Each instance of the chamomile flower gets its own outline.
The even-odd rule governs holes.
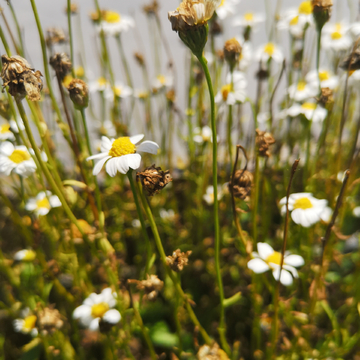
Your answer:
[[[89,82],[89,86],[88,87],[90,92],[102,92],[106,90],[107,91],[111,90],[110,84],[107,79],[106,79],[103,77],[99,77],[97,80]]]
[[[302,104],[295,104],[290,107],[287,111],[287,115],[292,116],[290,117],[295,117],[301,114],[303,114],[304,115],[306,119],[311,120],[314,122],[321,122],[326,118],[327,114],[327,110],[319,105],[313,102],[306,102]]]
[[[293,278],[298,278],[298,271],[294,268],[304,265],[304,260],[301,256],[297,255],[290,255],[287,251],[284,255],[284,259],[283,264],[280,275],[280,269],[282,257],[282,254],[273,250],[273,249],[269,244],[261,242],[257,244],[257,248],[258,252],[253,252],[252,254],[253,258],[247,264],[248,268],[258,274],[271,270],[275,279],[278,280],[280,276],[280,281],[284,286],[290,286],[293,282]]]
[[[203,196],[203,198],[208,205],[212,205],[214,202],[214,187],[211,185],[207,187],[206,192]],[[220,200],[223,196],[223,190],[222,186],[218,185],[217,199]]]
[[[25,131],[25,125],[24,127],[23,120],[21,118],[17,118],[17,122],[14,120],[10,120],[9,122],[11,130],[15,133],[19,133],[19,130],[23,131],[24,129]]]
[[[228,74],[226,78],[226,84],[222,86],[218,93],[215,97],[215,103],[222,104],[233,105],[237,102],[244,102],[247,96],[246,92],[247,82],[243,73],[239,71],[234,71],[232,77],[233,75],[233,86],[231,83],[231,74]]]
[[[228,17],[235,13],[235,9],[236,5],[241,1],[239,0],[221,0],[220,4],[219,5],[216,10],[216,13],[219,18],[219,19],[223,20]]]
[[[14,260],[19,261],[23,261],[27,262],[27,261],[31,262],[31,261],[35,260],[36,256],[36,252],[31,249],[24,249],[19,251],[14,254]]]
[[[300,225],[304,227],[309,227],[321,220],[323,216],[326,220],[326,213],[322,215],[325,210],[328,214],[327,205],[327,200],[324,199],[320,200],[313,197],[311,193],[294,193],[289,196],[289,200],[288,207],[291,212],[291,217],[295,223]],[[283,205],[281,211],[284,215],[286,212],[286,196],[280,200],[280,205]]]
[[[108,100],[112,100],[114,99],[114,95],[118,98],[124,99],[128,98],[133,95],[133,90],[128,86],[125,85],[121,83],[116,83],[114,87],[113,88],[107,87],[105,90],[104,95]]]
[[[15,140],[15,137],[12,131],[10,122],[3,120],[1,120],[0,125],[0,141],[6,140],[10,140],[11,141]]]
[[[162,74],[161,74],[157,76],[153,82],[153,90],[154,88],[157,92],[158,91],[164,88],[169,88],[173,86],[173,77],[171,76],[166,76]]]
[[[280,63],[283,61],[284,57],[282,52],[277,45],[271,42],[268,43],[263,45],[258,48],[255,54],[255,59],[264,63],[266,63],[269,59],[273,59],[276,62]]]
[[[290,98],[296,101],[303,101],[316,96],[318,92],[318,90],[313,86],[304,81],[300,81],[297,83],[291,84],[288,90]]]
[[[358,206],[354,208],[353,211],[353,215],[358,218],[360,218],[360,206]]]
[[[319,86],[319,79],[321,88],[329,88],[333,90],[334,89],[338,86],[339,80],[338,76],[333,75],[330,71],[323,69],[319,69],[319,73],[315,70],[310,71],[306,76],[306,81],[312,86],[316,88],[320,87]]]
[[[35,198],[30,198],[26,204],[25,207],[26,210],[35,212],[37,216],[45,215],[48,214],[51,209],[52,208],[59,207],[62,205],[58,196],[54,195],[49,191],[43,192],[45,191],[41,191]]]
[[[205,142],[213,141],[212,140],[212,131],[210,127],[208,126],[203,126],[202,128],[198,127],[197,126],[194,130],[194,135],[193,139],[196,143],[201,144],[202,144]]]
[[[88,157],[87,160],[95,159],[99,160],[95,165],[93,171],[93,175],[98,175],[104,165],[105,165],[106,171],[111,177],[115,176],[117,172],[124,174],[128,172],[130,168],[135,170],[135,169],[139,168],[141,160],[141,155],[137,153],[138,151],[145,152],[156,155],[159,148],[158,144],[152,141],[145,141],[138,145],[137,144],[142,140],[144,136],[142,133],[131,137],[121,137],[117,139],[110,139],[104,136],[101,139],[101,153]]]
[[[330,49],[336,51],[344,51],[348,50],[351,46],[353,41],[349,33],[349,26],[345,24],[341,23],[328,23],[324,25],[322,32],[322,37],[321,44],[324,49]]]
[[[129,16],[124,15],[120,15],[120,14],[114,11],[109,11],[107,10],[103,12],[101,21],[96,25],[96,28],[99,33],[103,31],[105,35],[113,36],[127,31],[135,26],[135,23],[133,18]]]
[[[235,18],[232,23],[233,27],[234,26],[251,27],[252,28],[258,24],[265,21],[265,16],[262,14],[257,14],[252,12],[248,12],[244,14]]]
[[[118,310],[114,309],[117,303],[116,298],[116,294],[112,292],[112,288],[104,288],[100,294],[92,293],[84,300],[82,305],[76,308],[73,313],[73,318],[79,320],[83,326],[88,328],[93,331],[98,331],[100,321],[102,321],[110,324],[114,324],[118,323],[121,319],[121,315]]]
[[[16,332],[20,332],[24,334],[29,334],[34,337],[38,335],[38,331],[36,327],[37,316],[33,315],[30,311],[28,307],[22,311],[22,315],[21,313],[22,318],[16,319],[13,321],[13,325],[14,329]]]

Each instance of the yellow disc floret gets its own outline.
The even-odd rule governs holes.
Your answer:
[[[320,72],[319,73],[319,77],[320,81],[322,81],[329,80],[330,78],[329,73],[326,71],[322,71]]]
[[[244,19],[249,22],[253,21],[254,19],[254,14],[252,13],[247,13],[244,15]]]
[[[107,303],[103,302],[102,303],[96,304],[91,307],[91,316],[94,318],[102,318],[107,311],[109,310],[109,306]]]
[[[5,124],[1,126],[0,129],[0,133],[3,134],[10,132],[11,132],[10,129],[10,124]]]
[[[332,33],[331,36],[332,39],[335,40],[341,39],[343,36],[339,31],[336,31]]]
[[[10,160],[17,164],[23,163],[22,162],[30,159],[31,158],[30,154],[22,150],[17,150],[17,149],[13,151],[13,152],[9,157]]]
[[[24,332],[29,332],[35,328],[35,326],[37,318],[35,315],[29,315],[31,316],[27,316],[24,320],[22,330]]]
[[[317,105],[315,103],[311,103],[307,102],[303,104],[302,103],[301,107],[306,110],[315,110]]]
[[[278,252],[274,251],[272,254],[267,257],[265,261],[268,263],[272,263],[277,265],[281,265],[281,260],[282,256],[280,252]]]
[[[125,155],[132,154],[136,152],[136,146],[131,142],[129,137],[120,137],[113,142],[112,147],[109,152],[109,155],[113,157],[117,157]]]
[[[20,260],[25,261],[33,261],[36,257],[36,253],[32,250],[26,250],[22,259]]]
[[[50,210],[51,206],[47,198],[45,196],[43,199],[36,201],[36,205],[38,209],[41,208],[45,208]]]
[[[295,17],[291,19],[289,25],[290,23],[290,27],[291,26],[297,25],[299,20],[299,16],[295,16]]]
[[[309,199],[305,197],[299,199],[297,199],[294,204],[293,207],[295,209],[300,209],[304,210],[308,209],[313,208],[313,205]]]
[[[299,81],[298,85],[297,86],[297,90],[300,91],[304,91],[306,87],[306,82],[303,81]]]
[[[112,11],[106,11],[104,18],[104,22],[105,21],[109,23],[116,23],[120,22],[121,18],[120,14],[116,12]]]
[[[270,42],[271,43],[266,44],[264,48],[264,52],[268,54],[271,57],[274,53],[275,49],[275,45],[274,44]]]
[[[221,91],[222,96],[223,100],[223,101],[227,101],[228,96],[231,91],[232,91],[232,87],[231,84],[229,84],[222,86]]]
[[[311,2],[312,1],[305,1],[301,3],[298,9],[298,12],[301,14],[307,15],[311,15],[313,10],[313,8]]]

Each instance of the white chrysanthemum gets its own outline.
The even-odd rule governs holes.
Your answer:
[[[26,210],[35,212],[37,216],[45,215],[48,214],[51,209],[52,208],[56,207],[60,207],[62,205],[58,197],[59,196],[54,195],[49,191],[43,192],[45,191],[41,191],[35,198],[30,198],[26,204],[25,207]]]
[[[126,32],[127,31],[135,26],[135,22],[133,18],[129,16],[124,15],[120,15],[119,13],[112,11],[105,11],[100,23],[96,25],[96,28],[99,33],[103,31],[105,35],[113,36],[118,34],[122,32]]]
[[[338,76],[333,75],[331,72],[325,69],[319,69],[319,73],[315,70],[310,71],[306,76],[306,81],[312,86],[316,88],[319,88],[319,79],[321,88],[327,88],[334,89],[338,86],[339,80]]]
[[[260,23],[265,21],[265,16],[262,14],[256,14],[252,12],[248,12],[244,14],[233,19],[232,26],[252,27],[251,28],[255,26]]]
[[[133,90],[128,86],[125,85],[121,83],[116,83],[114,87],[113,88],[109,87],[105,88],[104,97],[111,101],[114,99],[114,95],[119,98],[123,99],[128,98],[133,95]]]
[[[2,120],[1,119],[0,126],[0,141],[8,140],[12,141],[16,139],[15,138],[14,133],[10,130],[12,130],[10,122]]]
[[[165,88],[169,88],[173,86],[173,77],[171,76],[166,76],[162,74],[159,74],[153,82],[153,88],[158,91],[159,90]]]
[[[217,16],[222,20],[235,13],[235,9],[236,5],[241,1],[239,0],[221,0],[220,5],[217,7],[216,12]]]
[[[89,83],[88,87],[90,92],[95,92],[100,91],[98,92],[107,91],[112,91],[111,88],[110,83],[103,77],[99,77],[97,80],[89,82]]]
[[[107,323],[114,324],[118,323],[121,319],[121,315],[118,310],[114,309],[117,303],[116,298],[116,294],[112,292],[112,288],[104,288],[100,294],[92,293],[84,300],[82,305],[76,308],[73,313],[73,318],[79,320],[81,324],[91,330],[95,331],[99,330],[99,324],[101,320]]]
[[[288,207],[291,212],[291,216],[294,222],[304,227],[309,227],[322,219],[322,215],[325,220],[326,220],[330,211],[327,208],[327,200],[324,199],[320,200],[313,197],[311,193],[296,193],[290,195]],[[282,214],[286,214],[286,196],[280,200],[280,205],[283,205],[281,209]]]
[[[5,175],[9,175],[12,171],[19,175],[23,177],[27,177],[36,170],[36,164],[31,156],[31,152],[33,155],[33,150],[28,151],[26,147],[21,145],[19,146],[15,146],[11,143],[5,140],[0,146],[0,173],[4,173]]]
[[[301,114],[303,114],[308,120],[312,120],[314,122],[321,122],[326,118],[327,114],[327,110],[313,102],[306,102],[302,104],[295,104],[288,109],[286,114],[292,117],[295,117]]]
[[[261,243],[261,242],[257,244],[258,252],[253,252],[252,255],[254,258],[249,261],[247,265],[249,269],[253,271],[258,274],[263,273],[269,270],[272,270],[273,275],[276,280],[280,278],[280,282],[285,286],[290,286],[293,282],[293,277],[298,279],[298,271],[294,268],[304,265],[304,260],[301,256],[297,255],[290,255],[287,251],[284,255],[284,259],[280,277],[280,269],[282,257],[281,253],[274,251],[272,247],[266,243]]]
[[[36,252],[30,249],[24,249],[19,251],[14,254],[14,260],[19,261],[27,261],[31,262],[32,261],[36,258]]]
[[[226,85],[222,86],[218,93],[215,97],[215,103],[222,104],[233,105],[237,102],[245,102],[247,95],[246,93],[247,81],[243,73],[239,71],[234,71],[232,77],[233,75],[233,87],[231,84],[231,74],[229,73],[226,78]]]
[[[104,136],[101,138],[101,153],[88,157],[87,160],[97,159],[99,160],[95,165],[93,171],[93,175],[97,175],[101,170],[105,163],[106,172],[112,177],[114,177],[118,171],[119,172],[126,175],[130,168],[135,170],[139,168],[141,160],[141,155],[137,153],[138,151],[145,152],[156,155],[159,148],[158,144],[152,141],[145,141],[138,145],[137,144],[142,140],[144,136],[142,133],[131,137],[121,137],[117,139],[110,139]]]
[[[29,308],[27,308],[23,310],[21,314],[23,318],[14,320],[13,323],[14,330],[17,332],[20,332],[24,334],[29,334],[34,337],[38,335],[38,331],[35,325],[36,325],[37,318],[36,316],[31,314]]]
[[[10,120],[10,126],[11,130],[15,133],[19,133],[19,128],[21,131],[25,130],[25,127],[22,119],[21,118],[17,118],[17,122],[14,120]]]
[[[266,63],[270,58],[274,60],[274,61],[279,63],[283,62],[284,56],[282,52],[277,45],[271,42],[268,43],[263,45],[258,48],[255,54],[255,59],[264,63]]]
[[[214,202],[214,187],[211,185],[207,187],[206,192],[203,196],[203,198],[208,205],[212,205]],[[217,199],[220,200],[223,196],[223,190],[222,186],[218,185],[217,189],[218,189],[217,195]]]
[[[200,127],[196,127],[194,130],[194,135],[193,139],[196,143],[201,144],[211,141],[212,143],[212,131],[210,127],[209,126],[205,126],[201,128]]]
[[[353,41],[349,33],[349,27],[347,24],[339,23],[328,23],[324,25],[322,32],[322,37],[321,44],[324,49],[330,49],[336,51],[344,51],[349,49],[352,45]]]
[[[159,210],[160,217],[165,221],[172,221],[175,217],[175,213],[173,209],[171,209],[167,210],[162,208],[162,209]]]
[[[290,98],[296,101],[303,101],[316,96],[319,90],[304,81],[300,81],[297,83],[295,83],[291,85],[288,89],[288,91]]]

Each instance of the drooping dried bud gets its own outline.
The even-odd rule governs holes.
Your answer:
[[[2,60],[3,68],[1,74],[3,82],[3,88],[9,85],[9,93],[13,96],[22,99],[27,95],[29,100],[34,101],[39,101],[41,98],[41,92],[43,85],[41,78],[42,75],[40,71],[35,71],[31,68],[29,63],[22,57],[17,55],[10,57],[2,54]]]
[[[166,259],[167,265],[174,271],[179,272],[183,270],[184,266],[188,265],[188,257],[191,255],[192,251],[188,251],[185,253],[180,251],[182,250],[178,249],[176,250],[175,250],[171,256],[167,256]]]
[[[350,53],[342,62],[339,66],[341,68],[346,71],[355,71],[360,69],[360,49],[356,49],[355,51]]]
[[[58,75],[59,75],[61,80],[63,80],[66,75],[71,71],[72,65],[70,60],[67,54],[65,53],[57,53],[51,57],[50,60],[50,64]]]
[[[275,139],[273,137],[269,132],[261,131],[258,129],[256,129],[256,139],[255,139],[259,154],[259,156],[265,157],[269,157],[271,154],[269,150],[269,146],[275,143]]]
[[[266,80],[269,76],[269,71],[266,69],[265,68],[261,68],[261,70],[260,68],[256,74],[256,78],[261,81]]]
[[[250,193],[251,189],[253,185],[253,174],[250,172],[246,170],[237,170],[235,173],[234,177],[235,178],[230,181],[228,186],[230,191],[232,190],[234,196],[240,199],[244,200]]]
[[[55,332],[55,330],[59,329],[63,326],[64,322],[63,323],[62,317],[60,313],[57,309],[47,307],[37,313],[37,326],[40,332],[45,335],[49,333],[51,334],[51,333]]]
[[[147,192],[149,196],[153,196],[155,194],[159,193],[166,185],[172,181],[171,175],[168,170],[162,171],[161,167],[155,167],[155,163],[152,166],[148,167],[142,172],[137,172],[137,179],[140,179],[143,187]]]
[[[70,83],[68,87],[68,89],[70,97],[74,104],[75,108],[80,110],[85,108],[88,106],[89,98],[89,93],[87,84],[82,80],[80,79],[73,79]]]
[[[170,104],[173,104],[175,102],[176,96],[175,91],[176,90],[172,89],[168,91],[167,90],[166,97],[166,98]]]
[[[312,3],[313,11],[313,16],[319,32],[325,24],[327,22],[328,22],[331,16],[331,12],[333,4],[333,0],[312,0],[311,5]]]
[[[152,301],[156,299],[159,291],[163,288],[164,282],[159,279],[157,275],[148,275],[147,273],[147,279],[145,280],[140,281],[136,280],[134,280],[130,282],[135,282],[137,283],[137,287],[139,290],[143,290],[145,293],[145,298],[148,300]]]
[[[220,49],[216,51],[216,56],[220,62],[223,62],[225,59],[224,51]]]
[[[61,44],[66,42],[66,36],[63,29],[54,27],[55,28],[49,28],[45,31],[47,32],[46,41],[47,46],[49,47],[54,44]]]
[[[134,55],[135,59],[139,65],[140,67],[141,65],[141,67],[145,65],[145,62],[144,57],[141,53],[137,52],[135,52]]]
[[[73,14],[77,14],[78,12],[78,5],[74,3],[71,3],[70,9],[70,13]],[[68,10],[67,6],[66,8],[65,6],[65,12],[67,15]]]
[[[231,71],[234,69],[238,61],[241,54],[242,48],[238,41],[234,38],[231,39],[226,41],[224,47],[224,56],[230,67]]]
[[[221,349],[217,343],[212,343],[214,344],[210,347],[209,345],[204,345],[200,347],[198,352],[196,356],[198,360],[229,360],[229,358],[225,352]]]
[[[210,33],[214,36],[221,35],[222,33],[222,28],[219,22],[215,20],[211,22],[210,29]]]
[[[143,9],[146,14],[149,15],[157,14],[157,13],[159,9],[159,5],[157,1],[155,0],[153,0],[150,4],[146,5],[143,6]]]
[[[330,88],[326,87],[328,88],[321,88],[321,94],[319,99],[318,100],[319,104],[324,107],[326,107],[330,106],[334,103],[333,92]]]

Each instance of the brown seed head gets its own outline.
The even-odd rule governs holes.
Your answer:
[[[55,53],[50,59],[50,64],[58,75],[59,75],[61,80],[63,80],[66,75],[71,71],[72,65],[70,60],[67,54],[65,53]]]
[[[235,173],[234,178],[229,183],[229,188],[230,192],[232,186],[232,191],[234,196],[240,199],[245,199],[250,193],[251,189],[253,185],[253,174],[250,172],[246,170],[237,170]]]
[[[158,292],[163,288],[164,282],[159,279],[157,275],[148,275],[147,273],[147,280],[137,281],[137,288],[144,291],[146,299],[151,301],[156,299],[157,297]]]
[[[169,102],[169,103],[173,104],[175,102],[176,96],[175,91],[176,90],[172,89],[168,91],[167,90],[166,97]]]
[[[135,52],[134,55],[135,59],[139,65],[140,66],[144,66],[145,64],[144,56],[140,53],[139,52]]]
[[[175,250],[171,256],[167,256],[166,259],[167,265],[174,271],[179,272],[183,270],[184,266],[188,265],[188,258],[192,252],[193,251],[188,251],[185,253],[180,251],[182,250],[178,249],[176,250]]]
[[[46,32],[47,32],[46,41],[47,46],[49,46],[49,47],[54,44],[61,44],[66,42],[66,36],[63,29],[61,28],[56,27],[52,28],[48,28]]]
[[[144,5],[143,8],[144,12],[148,15],[157,14],[159,9],[159,5],[157,1],[155,0],[153,0],[150,4]]]
[[[78,12],[78,5],[75,3],[71,3],[70,10],[71,14],[77,14]],[[65,7],[65,13],[67,14],[68,9],[69,8]]]
[[[217,343],[213,343],[211,347],[208,345],[204,345],[199,348],[197,355],[196,355],[198,360],[229,360],[229,358],[225,352],[221,349]]]
[[[137,172],[137,179],[140,179],[143,187],[147,192],[149,196],[153,196],[155,194],[159,193],[168,183],[172,181],[172,178],[168,170],[164,171],[159,167],[155,167],[155,163],[152,166],[148,167],[142,172]]]
[[[323,106],[324,107],[331,105],[334,103],[333,92],[330,88],[321,88],[321,95],[319,99],[318,100],[319,104]]]
[[[87,85],[83,80],[79,79],[73,79],[70,83],[68,87],[69,94],[72,101],[73,101],[74,105],[77,109],[82,109],[87,107],[88,106],[89,98],[88,86]]]
[[[22,99],[27,95],[29,100],[34,101],[39,101],[41,98],[41,92],[43,85],[41,78],[42,75],[40,71],[34,71],[26,60],[20,56],[16,55],[8,58],[6,55],[2,55],[2,60],[3,68],[1,74],[3,82],[3,88],[9,85],[9,92],[12,96],[16,96]]]
[[[269,132],[261,131],[258,129],[256,129],[256,139],[255,139],[259,154],[259,156],[265,157],[269,157],[271,154],[269,150],[269,146],[275,143],[275,139],[273,137]]]
[[[352,71],[359,70],[360,68],[360,49],[356,49],[355,51],[350,53],[342,62],[339,66],[344,70],[347,71]]]
[[[61,316],[60,312],[56,309],[48,307],[47,307],[37,313],[37,326],[40,332],[41,332],[45,335],[48,333],[53,333],[56,329],[60,329],[63,325],[64,323]]]
[[[224,47],[224,55],[225,59],[228,63],[229,64],[231,69],[233,69],[236,65],[238,61],[241,54],[242,48],[238,41],[234,38],[231,39],[226,41]]]
[[[322,29],[325,23],[329,21],[331,14],[333,4],[333,0],[312,0],[313,14],[314,19],[318,30]]]

